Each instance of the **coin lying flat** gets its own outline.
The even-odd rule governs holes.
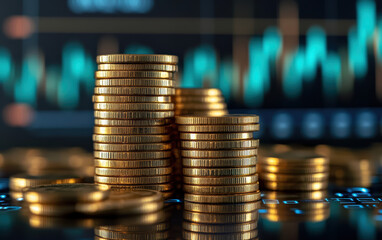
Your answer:
[[[95,94],[104,95],[146,95],[153,96],[162,95],[164,96],[169,95],[173,95],[175,94],[175,90],[174,88],[170,88],[146,87],[96,87],[94,88],[94,92]]]
[[[92,99],[94,103],[145,103],[170,103],[171,101],[171,97],[169,96],[121,96],[113,95],[115,96],[109,95],[93,95]]]
[[[179,68],[175,65],[165,64],[110,64],[106,63],[104,64],[98,64],[98,70],[107,71],[160,71],[177,72]]]
[[[242,167],[253,166],[257,164],[257,159],[256,155],[251,157],[235,158],[229,158],[211,159],[189,158],[182,158],[182,162],[184,167],[197,167],[195,168],[202,167]]]
[[[183,213],[183,217],[185,220],[197,223],[209,223],[213,224],[226,223],[237,223],[252,222],[257,220],[258,218],[258,211],[255,211],[247,213],[227,214],[220,214],[202,213],[196,212],[184,211]]]
[[[253,133],[251,132],[244,132],[240,133],[180,133],[179,135],[180,139],[185,140],[209,140],[207,141],[216,140],[222,141],[229,140],[242,140],[253,139]]]
[[[100,201],[105,199],[109,196],[110,192],[110,188],[93,184],[85,183],[77,183],[73,184],[59,184],[45,185],[34,187],[28,188],[24,193],[24,197],[25,201],[31,203],[54,204],[64,203],[87,202],[91,202]]]
[[[178,131],[181,132],[191,132],[195,133],[198,132],[214,132],[218,133],[225,132],[252,132],[257,131],[261,128],[259,124],[249,124],[247,125],[179,125],[178,127]]]
[[[226,194],[241,193],[245,193],[257,191],[259,190],[259,186],[258,181],[257,183],[240,185],[235,185],[215,186],[208,186],[192,185],[184,184],[183,187],[184,191],[188,193],[201,194]]]
[[[176,117],[176,123],[178,124],[191,125],[228,125],[233,124],[231,125],[246,124],[254,124],[259,122],[259,117],[256,115],[250,115],[232,114],[231,114],[219,117],[197,116],[180,116]]]
[[[222,94],[220,89],[212,88],[176,88],[176,95],[183,96],[221,96]]]
[[[95,174],[102,176],[132,176],[150,176],[163,175],[167,175],[172,173],[172,167],[157,168],[153,168],[133,169],[125,169],[105,168],[101,168],[97,167],[96,169],[95,167]]]
[[[181,150],[181,153],[182,157],[191,158],[220,158],[247,157],[256,156],[259,150],[255,149],[246,149],[244,150],[222,150],[218,151],[218,150],[214,151],[210,150],[211,151],[201,150]]]
[[[227,108],[227,107],[226,103],[177,103],[176,105],[177,109],[197,110],[223,110]]]
[[[180,144],[182,148],[187,149],[212,149],[210,150],[217,149],[234,149],[253,148],[257,148],[259,145],[259,140],[257,139],[253,139],[249,140],[243,140],[221,141],[181,141]]]
[[[162,240],[169,239],[169,235],[170,235],[168,231],[148,232],[149,231],[139,232],[133,232],[129,231],[125,232],[115,231],[109,231],[101,229],[96,228],[95,233],[96,234],[95,239],[96,240],[121,239],[155,239]]]
[[[168,134],[173,129],[169,126],[160,126],[140,127],[107,127],[95,126],[94,129],[94,133],[102,135],[102,134],[109,135],[107,134],[116,135],[131,134],[135,135],[144,134]]]
[[[184,195],[184,200],[187,201],[199,203],[240,203],[251,202],[256,201],[261,199],[261,195],[260,191],[254,191],[254,192],[238,194],[215,195],[196,194],[186,193]]]
[[[233,185],[250,184],[258,182],[258,176],[259,175],[255,174],[254,175],[244,176],[235,176],[215,177],[194,177],[183,176],[183,180],[184,184],[199,185]]]
[[[169,72],[159,71],[96,71],[95,74],[96,79],[102,79],[107,78],[105,79],[114,78],[145,78],[156,79],[154,78],[163,79],[171,79],[174,77],[173,73]]]
[[[55,205],[50,204],[30,203],[28,206],[29,210],[32,214],[44,216],[64,216],[71,215],[76,213],[75,208],[75,206],[71,204],[67,205],[61,205],[53,204]]]
[[[245,232],[257,229],[258,224],[257,221],[245,223],[227,224],[222,225],[218,224],[203,224],[185,221],[183,221],[183,230],[200,233],[214,233],[212,234],[221,233],[226,233]]]
[[[99,185],[105,185],[109,187],[111,187],[111,192],[122,192],[120,193],[126,192],[130,192],[131,190],[138,189],[143,189],[159,191],[163,192],[166,191],[172,191],[174,188],[174,183],[154,184],[134,185],[113,184],[103,184],[105,183]]]
[[[122,160],[114,160],[98,159],[94,159],[94,163],[95,167],[110,168],[149,168],[162,167],[166,167],[171,166],[172,162],[172,161],[169,157],[168,159],[150,160],[128,160],[130,161]]]
[[[249,239],[255,239],[258,235],[258,230],[254,230],[245,232],[223,233],[212,233],[214,234],[208,233],[203,233],[184,231],[182,232],[183,238],[183,239],[187,239],[214,240],[228,240]]]
[[[270,165],[298,167],[299,166],[308,166],[325,165],[329,163],[329,159],[319,155],[318,155],[313,152],[305,151],[289,151],[287,152],[279,153],[272,156],[266,157],[262,159],[260,163],[263,164]]]
[[[128,120],[108,119],[95,119],[95,126],[109,126],[109,127],[113,126],[117,127],[124,126],[128,126],[132,127],[132,126],[136,127],[147,126],[161,126],[170,124],[173,122],[172,119],[148,119]]]
[[[327,173],[304,174],[303,175],[299,174],[283,174],[265,173],[261,173],[260,177],[264,180],[270,181],[283,182],[315,182],[319,181],[319,182],[328,180],[329,174]]]
[[[224,103],[224,97],[222,96],[175,96],[174,99],[176,103]]]
[[[153,112],[145,111],[94,111],[94,116],[95,118],[108,119],[155,119],[170,118],[174,116],[174,111],[151,111]]]
[[[109,87],[118,86],[129,86],[136,87],[140,86],[153,87],[172,87],[176,84],[174,80],[164,79],[143,79],[145,78],[139,79],[135,78],[129,79],[119,78],[117,79],[97,79],[95,82],[95,86],[107,86],[105,87],[111,86]]]
[[[171,175],[157,176],[137,177],[117,177],[99,176],[95,175],[97,176],[94,176],[94,181],[98,183],[113,184],[126,184],[126,185],[130,184],[130,185],[134,184],[138,185],[149,184],[156,184],[167,183],[172,181],[172,177]]]
[[[137,160],[156,159],[160,159],[167,158],[171,157],[171,151],[167,150],[165,151],[156,151],[136,152],[114,152],[98,151],[94,151],[94,156],[95,158],[106,159],[117,159],[123,160],[121,159],[132,160]]]
[[[149,54],[112,54],[108,55],[101,55],[97,56],[97,63],[152,63],[173,64],[177,64],[178,60],[178,57],[173,55],[169,55]]]
[[[256,167],[257,166],[249,166],[251,167],[233,168],[183,168],[183,174],[186,176],[202,177],[217,176],[242,176],[255,174],[257,172]]]
[[[160,111],[173,110],[174,108],[174,104],[172,103],[125,103],[127,104],[121,103],[94,103],[94,108],[95,110],[112,111]]]
[[[261,169],[261,172],[268,172],[278,174],[308,174],[321,173],[329,171],[329,166],[325,165],[320,165],[305,167],[289,167],[289,168],[273,165],[271,165],[259,164],[259,169]]]
[[[248,203],[228,204],[212,204],[196,203],[185,201],[184,204],[184,210],[189,211],[195,212],[212,213],[238,213],[251,212],[260,209],[261,203],[261,201],[252,202]]]
[[[327,181],[323,182],[313,182],[309,183],[303,182],[299,183],[287,182],[277,182],[263,181],[264,186],[268,189],[273,190],[285,190],[304,191],[313,191],[326,189],[328,187],[328,183]]]
[[[216,110],[195,110],[179,109],[175,109],[175,114],[176,116],[183,115],[195,114],[196,115],[213,116],[222,116],[228,114],[228,112],[226,109]]]
[[[170,137],[168,134],[164,135],[112,135],[102,135],[94,134],[93,137],[93,142],[106,143],[127,143],[131,144],[146,143],[158,143],[165,142],[163,143],[170,141]]]
[[[112,225],[105,225],[97,226],[97,229],[99,229],[111,231],[128,232],[143,232],[148,231],[153,232],[169,230],[171,226],[170,223],[166,221],[167,222],[160,222],[155,224],[145,225],[133,224],[135,223],[128,225],[129,224],[123,225],[124,224]]]

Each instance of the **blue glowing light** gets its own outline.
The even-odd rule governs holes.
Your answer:
[[[68,0],[68,6],[71,11],[77,14],[86,13],[90,13],[99,12],[103,13],[110,14],[121,12],[126,13],[137,13],[141,14],[149,12],[153,8],[154,0]]]

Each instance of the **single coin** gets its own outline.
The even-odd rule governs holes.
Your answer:
[[[133,169],[126,169],[106,168],[101,168],[97,167],[96,169],[95,167],[95,174],[96,174],[100,176],[118,176],[116,177],[125,176],[131,177],[134,176],[149,176],[166,175],[171,174],[173,169],[172,167],[154,168]]]
[[[156,232],[152,231],[152,232],[147,231],[141,232],[133,232],[129,231],[125,232],[117,231],[110,231],[102,229],[97,229],[96,227],[95,231],[96,239],[97,240],[106,239],[104,240],[115,239],[123,240],[130,239],[155,239],[162,240],[169,239],[169,235],[170,235],[168,231],[160,231]]]
[[[177,88],[176,91],[176,95],[179,96],[221,96],[222,94],[221,90],[220,89],[212,88]]]
[[[187,211],[183,211],[183,217],[185,220],[197,223],[209,223],[213,224],[234,223],[240,223],[257,221],[258,219],[258,211],[255,211],[247,213],[227,214],[219,214],[203,213]]]
[[[42,229],[47,230],[47,229],[51,230],[56,229],[54,230],[65,228],[65,229],[74,228],[83,228],[90,229],[94,228],[95,222],[94,220],[89,218],[83,217],[74,217],[76,218],[68,217],[41,216],[33,214],[28,214],[28,221],[30,226],[34,229]]]
[[[179,125],[178,127],[178,131],[181,132],[191,132],[195,133],[196,132],[215,132],[219,133],[224,132],[252,132],[257,131],[261,128],[259,124],[249,124],[247,125]]]
[[[219,117],[197,116],[180,116],[176,118],[176,123],[178,124],[191,125],[228,125],[233,124],[231,125],[244,124],[254,124],[259,122],[259,116],[257,115],[250,115],[232,114],[231,114]]]
[[[152,134],[167,134],[171,132],[172,128],[169,126],[161,126],[141,127],[107,127],[95,126],[94,129],[94,133],[97,134],[102,134],[106,135],[110,134],[113,135],[134,134],[132,135],[141,134],[145,134],[143,135]]]
[[[238,213],[251,212],[260,209],[261,203],[261,201],[252,202],[250,203],[228,204],[208,204],[196,203],[185,201],[184,204],[184,210],[189,211],[195,212],[212,213]]]
[[[257,183],[240,185],[234,185],[228,186],[230,185],[222,186],[206,186],[192,185],[184,184],[183,187],[184,191],[188,193],[199,194],[226,194],[241,193],[245,193],[257,191],[259,190],[259,186],[258,181]]]
[[[174,80],[164,79],[147,79],[143,78],[139,79],[135,78],[129,79],[117,78],[119,79],[97,79],[95,82],[95,86],[100,87],[114,87],[118,86],[123,87],[129,86],[134,87],[139,87],[143,86],[148,87],[172,87],[176,84]]]
[[[321,190],[319,191],[297,192],[291,192],[285,193],[287,192],[273,191],[263,191],[261,192],[265,194],[264,195],[263,199],[283,199],[287,200],[291,199],[302,200],[322,200],[328,197],[328,192],[325,190]]]
[[[256,166],[249,166],[251,167],[235,168],[183,168],[183,175],[188,176],[197,176],[201,177],[218,176],[242,176],[255,174],[257,171]]]
[[[121,103],[94,103],[94,108],[95,110],[114,111],[158,111],[173,110],[174,108],[174,104],[172,103],[125,103],[127,104]]]
[[[125,192],[129,192],[134,189],[143,189],[159,191],[163,192],[164,191],[170,191],[174,189],[174,183],[166,183],[164,184],[153,184],[135,185],[131,185],[111,184],[98,184],[101,185],[105,185],[109,187],[111,187],[111,192],[121,192],[121,193]]]
[[[96,71],[95,74],[95,78],[98,79],[120,78],[143,78],[156,79],[154,78],[163,79],[172,79],[174,76],[174,74],[170,72],[158,71]]]
[[[176,89],[172,88],[168,88],[150,87],[95,87],[94,89],[94,93],[100,95],[147,95],[151,96],[152,95],[156,96],[159,95],[164,95],[162,96],[170,95],[168,96],[174,95]]]
[[[98,70],[107,71],[161,71],[176,72],[178,71],[178,67],[177,65],[161,64],[98,64]]]
[[[122,126],[128,126],[132,127],[132,126],[136,127],[143,126],[159,126],[168,125],[172,123],[172,119],[149,119],[129,120],[128,120],[108,119],[95,119],[95,126],[113,126],[117,127]]]
[[[195,194],[185,193],[184,196],[184,200],[186,201],[200,203],[243,203],[256,201],[261,199],[261,195],[260,191],[255,191],[253,192],[241,194],[237,194],[215,195]]]
[[[108,55],[101,55],[97,56],[97,63],[154,63],[173,64],[177,64],[178,60],[178,57],[173,55],[169,55],[149,54],[112,54]]]
[[[110,144],[98,143],[94,143],[94,150],[107,151],[118,151],[116,152],[125,151],[151,151],[170,150],[172,146],[172,144],[170,143],[153,143],[133,144]]]
[[[24,201],[31,203],[35,203],[52,204],[82,202],[90,202],[101,201],[107,198],[110,192],[110,188],[93,184],[85,183],[76,183],[72,184],[57,184],[45,185],[34,187],[28,188],[24,193]]]
[[[253,157],[235,158],[229,158],[209,159],[187,158],[182,158],[182,162],[184,167],[197,167],[195,168],[202,167],[242,167],[253,166],[257,164],[257,158],[258,157],[254,156]]]
[[[224,97],[222,96],[175,96],[174,99],[176,103],[224,103],[225,101]]]
[[[179,138],[183,140],[202,140],[215,141],[220,140],[218,141],[233,140],[242,140],[253,139],[253,132],[244,132],[240,133],[179,133]]]
[[[171,97],[169,96],[123,96],[93,95],[92,99],[94,103],[145,103],[167,103],[171,102]]]
[[[190,115],[190,114],[194,115],[211,116],[221,116],[229,114],[227,113],[229,112],[225,109],[226,110],[195,110],[179,109],[175,109],[175,115],[177,116],[186,115]]]
[[[257,149],[246,149],[244,150],[218,150],[214,151],[208,150],[210,151],[204,150],[181,150],[181,153],[182,157],[191,158],[218,158],[247,157],[255,156],[259,153]]]
[[[163,167],[167,167],[172,165],[172,161],[169,157],[169,159],[149,160],[112,160],[98,159],[94,159],[94,163],[95,167],[110,168],[148,168]]]
[[[227,108],[227,105],[224,103],[177,103],[176,106],[177,109],[196,110],[223,110]]]
[[[157,111],[153,112],[145,111],[126,111],[120,112],[122,111],[112,111],[114,112],[108,111],[94,111],[94,116],[95,118],[108,119],[157,119],[170,118],[174,117],[174,111]]]
[[[227,176],[223,177],[196,177],[192,176],[192,177],[187,176],[183,176],[183,183],[185,184],[198,185],[235,185],[250,184],[257,183],[258,181],[258,174],[253,174],[255,175],[245,176],[239,176],[231,177]]]
[[[93,142],[108,143],[127,143],[131,144],[138,143],[157,143],[166,142],[170,141],[170,137],[168,134],[164,135],[101,135],[93,134]]]
[[[259,171],[262,172],[267,172],[279,174],[308,174],[319,173],[328,172],[329,170],[329,166],[327,165],[320,165],[304,167],[284,167],[273,165],[271,165],[259,164]]]
[[[76,213],[74,204],[59,205],[57,204],[52,205],[52,204],[31,203],[28,206],[29,210],[32,214],[44,216],[57,216],[55,217],[62,216],[66,216],[71,215]]]
[[[229,233],[244,232],[251,231],[255,229],[257,229],[258,223],[257,221],[245,223],[227,224],[222,225],[218,224],[204,224],[196,223],[185,221],[183,221],[183,230],[194,232],[205,233],[214,233],[212,234],[221,233]]]
[[[115,225],[106,225],[98,226],[95,228],[105,230],[123,232],[143,232],[148,231],[153,232],[169,230],[171,226],[169,222],[163,222],[159,223],[146,225],[133,224],[125,225],[121,224]]]
[[[94,157],[97,158],[106,159],[135,160],[157,159],[170,158],[171,156],[171,151],[167,150],[165,151],[156,151],[136,152],[114,152],[98,151],[94,151]]]
[[[203,233],[184,231],[182,233],[183,239],[190,240],[198,239],[199,240],[245,240],[254,239],[258,240],[256,238],[258,235],[258,230],[254,230],[246,232],[225,233]]]
[[[289,214],[291,213],[281,215],[277,214],[263,214],[262,216],[266,219],[273,222],[321,222],[329,218],[330,214],[330,210],[328,210],[324,212],[318,212],[299,214]]]
[[[259,140],[257,139],[252,139],[250,140],[243,140],[223,141],[181,141],[180,143],[182,148],[187,149],[234,149],[253,148],[257,148],[259,145]]]
[[[89,203],[76,203],[76,210],[81,213],[89,215],[112,215],[141,214],[155,212],[163,208],[164,204],[162,195],[159,191],[150,190],[136,189],[129,192],[121,193],[112,193],[105,201]]]
[[[94,180],[96,183],[113,184],[118,184],[135,185],[152,184],[156,184],[167,183],[172,181],[172,177],[171,175],[157,176],[135,177],[117,177],[99,176],[95,175],[97,176],[94,176]]]
[[[321,165],[325,165],[329,163],[329,159],[323,156],[315,154],[314,152],[306,151],[300,151],[294,150],[296,151],[291,151],[280,153],[274,154],[271,156],[265,157],[260,160],[261,165],[262,164],[282,166],[309,166],[314,165],[312,166]]]
[[[301,191],[313,191],[326,189],[328,187],[328,183],[327,181],[319,182],[308,182],[310,183],[304,182],[300,183],[288,182],[279,182],[263,181],[262,183],[264,184],[265,188],[272,190],[279,190],[283,191],[285,190],[290,191],[288,190]]]
[[[299,174],[283,174],[265,173],[265,172],[260,174],[260,178],[267,181],[286,182],[316,182],[327,181],[330,174],[326,173],[304,174],[303,175]]]

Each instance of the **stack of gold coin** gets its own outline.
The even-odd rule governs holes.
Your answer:
[[[93,138],[95,162],[95,182],[111,186],[120,190],[126,190],[139,188],[163,191],[167,193],[173,189],[172,182],[171,135],[172,129],[171,125],[174,121],[174,105],[171,100],[171,96],[175,95],[175,73],[177,69],[178,57],[169,55],[141,55],[119,54],[117,55],[102,55],[97,57],[98,69],[96,73],[95,94],[93,98],[95,114],[95,125]]]
[[[314,191],[326,189],[328,187],[329,167],[329,159],[317,154],[312,151],[294,150],[275,154],[262,157],[259,161],[259,173],[262,185],[267,189],[271,190],[288,191]]]

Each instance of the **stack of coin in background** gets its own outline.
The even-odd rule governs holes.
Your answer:
[[[267,189],[285,191],[313,191],[326,189],[328,187],[329,169],[329,162],[328,158],[318,155],[312,151],[294,150],[281,153],[265,156],[259,159],[259,173],[262,185]]]
[[[174,113],[174,105],[171,101],[171,96],[175,95],[175,75],[178,57],[169,55],[139,55],[122,54],[118,55],[104,55],[96,57],[99,65],[96,75],[95,94],[93,98],[95,114],[95,126],[93,138],[94,144],[95,168],[95,182],[109,185],[119,190],[138,188],[151,189],[165,192],[170,195],[173,188],[172,179],[171,136]]]

